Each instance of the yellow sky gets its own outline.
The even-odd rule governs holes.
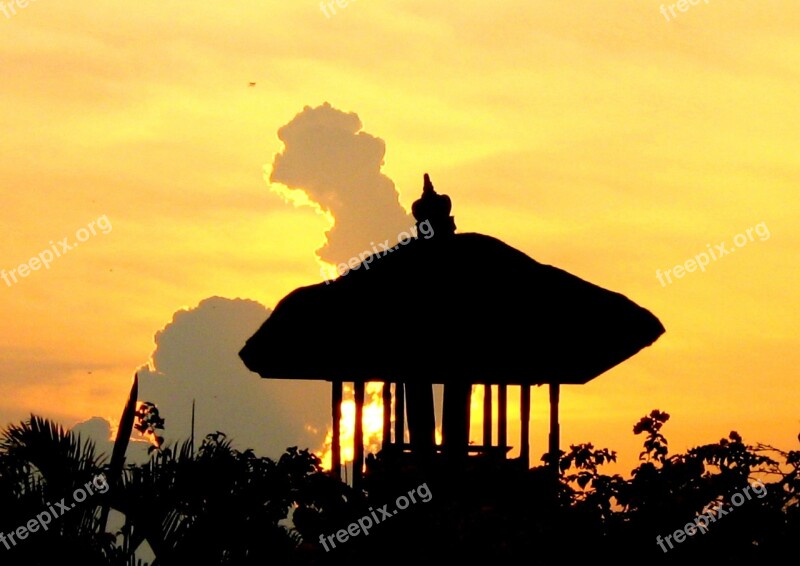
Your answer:
[[[457,228],[496,236],[539,260],[626,295],[659,316],[668,331],[656,344],[588,385],[562,391],[563,444],[588,441],[617,450],[633,466],[641,439],[630,434],[634,422],[655,407],[674,415],[665,432],[675,450],[719,439],[735,428],[748,440],[795,448],[799,426],[797,372],[800,363],[798,323],[800,182],[800,6],[795,0],[712,0],[666,18],[655,0],[456,2],[358,0],[326,16],[315,1],[137,2],[123,5],[109,0],[37,0],[8,18],[0,12],[0,183],[3,193],[0,269],[11,270],[104,215],[113,226],[10,286],[0,280],[0,418],[7,423],[34,411],[70,424],[97,415],[117,420],[134,370],[149,360],[155,334],[179,311],[212,296],[251,298],[270,308],[291,289],[321,280],[314,252],[323,242],[328,221],[308,207],[292,207],[268,187],[264,174],[282,145],[276,132],[306,106],[325,103],[360,116],[365,131],[386,141],[384,173],[394,181],[405,209],[419,196],[423,172],[430,172],[438,191],[451,195]],[[655,275],[697,255],[761,223],[770,233],[663,287]],[[534,390],[534,456],[545,450],[545,390]]]

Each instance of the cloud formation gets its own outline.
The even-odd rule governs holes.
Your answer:
[[[156,348],[152,356],[152,364],[139,369],[140,386],[138,399],[155,403],[165,421],[164,437],[168,443],[190,437],[192,401],[196,402],[195,438],[197,444],[206,434],[221,431],[228,435],[239,449],[253,448],[257,454],[277,458],[289,446],[316,449],[323,445],[330,412],[328,388],[324,382],[264,380],[248,370],[237,356],[241,347],[269,315],[270,310],[253,300],[210,297],[200,302],[196,307],[176,312],[172,321],[155,334]]]
[[[338,265],[372,247],[371,243],[389,240],[391,245],[397,243],[398,234],[409,229],[415,223],[399,202],[398,193],[392,180],[381,172],[386,145],[383,140],[362,131],[362,123],[356,113],[345,113],[325,103],[315,108],[307,106],[288,123],[279,129],[278,136],[285,146],[283,151],[275,156],[269,181],[303,193],[320,212],[327,215],[334,223],[326,233],[327,242],[316,252],[322,261]],[[293,198],[291,192],[272,187],[290,200],[300,203],[302,199]]]
[[[114,442],[112,435],[112,425],[107,419],[95,416],[74,426],[70,430],[75,434],[80,435],[81,439],[87,439],[93,441],[97,452],[105,455],[105,463],[110,463]],[[128,463],[145,463],[149,458],[148,449],[151,444],[134,432],[126,452],[126,459]]]

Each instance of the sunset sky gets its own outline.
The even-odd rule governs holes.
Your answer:
[[[800,5],[794,0],[709,0],[682,11],[652,0],[457,2],[359,0],[322,7],[314,1],[150,2],[38,0],[0,12],[0,180],[3,190],[0,278],[0,423],[20,421],[33,412],[71,426],[98,416],[115,426],[136,370],[143,376],[143,395],[160,406],[169,431],[185,425],[192,397],[197,399],[201,421],[275,456],[290,441],[321,450],[328,420],[328,389],[323,383],[267,383],[244,368],[234,354],[280,299],[297,287],[322,281],[323,259],[346,258],[364,249],[358,242],[404,225],[427,171],[438,191],[450,195],[458,231],[492,235],[545,263],[627,296],[659,317],[667,331],[654,345],[586,385],[562,389],[562,446],[585,441],[619,451],[622,474],[635,466],[642,439],[631,434],[633,423],[656,407],[673,415],[664,430],[673,452],[717,440],[736,429],[746,440],[796,450],[800,428],[800,299],[800,152]],[[535,461],[546,450],[546,390],[534,388],[532,438]],[[724,245],[727,252],[697,271],[687,261]],[[312,334],[335,330],[336,321],[322,312]],[[678,265],[692,270],[668,281],[656,276]],[[28,260],[54,252],[48,268]],[[473,309],[492,308],[476,296]]]

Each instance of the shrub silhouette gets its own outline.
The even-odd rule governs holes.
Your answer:
[[[663,431],[670,415],[655,409],[633,426],[634,434],[644,436],[640,462],[627,478],[602,473],[603,465],[616,461],[616,452],[588,443],[573,445],[558,455],[558,477],[547,464],[552,455],[543,456],[544,465],[522,470],[515,462],[472,458],[462,467],[421,467],[391,451],[370,457],[362,493],[325,473],[314,453],[291,446],[277,461],[234,449],[223,432],[208,435],[195,452],[190,441],[154,449],[147,463],[125,467],[118,489],[91,497],[57,519],[49,527],[0,550],[1,564],[51,564],[71,556],[84,565],[135,565],[134,552],[145,539],[157,556],[152,566],[193,563],[215,565],[276,564],[280,565],[347,564],[368,560],[464,561],[491,560],[498,564],[572,564],[607,556],[619,563],[684,564],[706,561],[763,562],[797,554],[795,542],[800,534],[800,451],[748,444],[734,431],[721,440],[671,455]],[[105,459],[92,445],[40,416],[6,428],[0,437],[0,533],[13,533],[55,501],[72,501],[73,490],[108,468]],[[326,552],[318,537],[331,535],[386,504],[393,509],[396,498],[426,482],[433,497],[426,503],[417,502],[371,528],[368,536],[354,536]],[[661,546],[655,537],[673,535],[703,512],[709,521],[707,530]],[[99,521],[102,507],[107,504],[125,518],[119,532],[105,532]],[[742,495],[755,482],[761,482],[764,490],[750,490],[748,499]]]

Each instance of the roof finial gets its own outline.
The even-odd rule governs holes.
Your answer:
[[[425,172],[422,196],[412,204],[412,213],[417,222],[417,226],[426,221],[429,223],[434,233],[449,234],[453,234],[456,229],[454,219],[450,214],[452,204],[449,196],[442,194],[437,194],[431,181],[429,175]]]
[[[423,196],[427,193],[434,192],[435,194],[435,190],[428,173],[424,173],[424,177]]]

